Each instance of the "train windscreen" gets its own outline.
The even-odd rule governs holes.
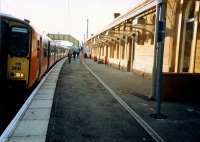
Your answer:
[[[29,47],[29,32],[27,28],[17,27],[12,27],[11,29],[10,40],[9,53],[14,56],[22,56],[24,57],[28,55]]]

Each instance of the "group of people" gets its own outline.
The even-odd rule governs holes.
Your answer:
[[[75,61],[76,57],[79,58],[80,50],[81,49],[74,50],[76,49],[70,49],[68,53],[68,60],[70,64],[71,62],[71,58],[73,57]]]

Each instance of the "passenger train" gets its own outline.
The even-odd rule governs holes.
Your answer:
[[[39,81],[46,72],[48,72],[51,67],[58,61],[66,56],[69,50],[60,45],[46,36],[37,31],[29,22],[28,20],[22,20],[9,15],[0,14],[0,80],[4,85],[6,81],[10,86],[24,87],[22,88],[28,89],[32,87],[35,83]]]

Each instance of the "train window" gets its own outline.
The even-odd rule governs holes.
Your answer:
[[[58,52],[57,48],[54,49],[55,54],[59,53]]]
[[[54,47],[51,47],[51,51],[49,52],[51,52],[51,56],[55,55],[54,54]]]
[[[28,29],[26,28],[16,27],[12,27],[11,29],[10,40],[9,53],[14,56],[27,56],[29,49],[29,36]]]
[[[48,43],[45,42],[44,45],[44,56],[47,57],[48,57]]]
[[[12,32],[23,33],[28,33],[28,29],[24,28],[12,27]]]

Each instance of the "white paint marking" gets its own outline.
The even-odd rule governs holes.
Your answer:
[[[118,102],[124,107],[135,120],[139,123],[152,138],[157,142],[165,142],[165,140],[160,136],[159,135],[155,130],[148,125],[148,123],[143,120],[131,107],[116,94],[109,86],[102,81],[100,77],[95,74],[84,62],[83,64],[96,79],[105,87]]]

